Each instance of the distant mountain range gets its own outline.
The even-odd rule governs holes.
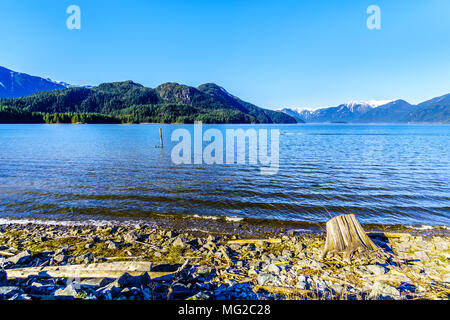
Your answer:
[[[450,123],[450,94],[435,98],[413,106],[404,100],[382,101],[351,102],[332,107],[314,110],[285,108],[279,111],[267,110],[246,102],[227,92],[224,88],[212,83],[204,84],[196,88],[172,82],[163,84],[154,89],[129,81],[102,84],[96,87],[84,86],[73,86],[69,84],[13,71],[0,66],[0,122],[70,122],[87,121],[126,122],[148,122],[191,123],[198,120],[207,123],[323,123],[331,122],[372,123]],[[84,117],[69,115],[69,113],[84,113]],[[54,116],[43,119],[45,114]]]
[[[145,87],[131,81],[108,83],[102,84],[96,87],[76,87],[65,84],[56,83],[50,80],[11,71],[3,68],[4,77],[0,78],[4,88],[2,96],[10,99],[0,99],[0,123],[35,122],[65,123],[82,122],[107,122],[132,123],[139,122],[176,123],[191,123],[198,121],[209,123],[297,123],[295,119],[282,112],[264,109],[244,101],[229,93],[224,88],[212,83],[204,84],[196,88],[171,82],[163,84],[154,89]]]
[[[13,98],[27,96],[37,92],[44,91],[63,89],[69,87],[70,85],[63,82],[53,81],[50,79],[45,79],[40,77],[34,76],[29,75],[24,73],[16,72],[0,66],[0,98]]]
[[[344,122],[353,123],[450,123],[450,93],[424,102],[417,105],[413,105],[403,100],[384,101],[352,102],[342,104],[336,107],[322,108],[315,110],[284,108],[281,111],[293,117],[298,121],[313,123],[340,123]]]

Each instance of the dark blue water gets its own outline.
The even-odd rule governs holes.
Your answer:
[[[326,221],[331,216],[343,213],[354,213],[363,223],[450,225],[450,125],[363,125],[332,124],[324,125],[246,126],[204,125],[202,129],[217,128],[223,131],[227,128],[277,128],[290,134],[280,136],[280,156],[278,173],[274,175],[261,175],[258,165],[174,165],[169,156],[175,143],[170,141],[172,131],[179,128],[194,130],[191,125],[0,125],[0,218],[46,218],[67,220],[102,219],[106,217],[145,218],[171,214],[178,215],[218,216],[308,221]],[[159,148],[159,127],[163,128],[165,147]]]

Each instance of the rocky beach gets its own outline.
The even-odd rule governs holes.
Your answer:
[[[368,235],[379,248],[378,252],[356,252],[349,265],[340,254],[319,258],[325,243],[324,231],[302,232],[276,227],[257,228],[251,232],[251,226],[231,222],[220,232],[191,231],[185,228],[138,224],[134,225],[114,224],[100,226],[88,225],[61,225],[26,223],[10,223],[0,225],[0,300],[170,300],[174,299],[209,300],[249,299],[254,300],[293,300],[318,299],[322,300],[437,299],[448,299],[450,292],[450,237],[446,229],[428,231],[406,230],[401,231],[369,230]],[[250,230],[245,233],[232,230]]]

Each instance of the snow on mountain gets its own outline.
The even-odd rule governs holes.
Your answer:
[[[20,72],[16,72],[0,66],[0,80],[1,84],[0,89],[0,98],[13,98],[27,96],[32,94],[36,92],[62,89],[66,88],[68,84],[60,82],[56,82],[52,80],[26,74]]]
[[[72,87],[74,86],[65,82],[56,80],[52,80],[51,78],[47,78],[46,80],[55,84],[63,86],[66,88]]]
[[[306,122],[348,122],[357,121],[373,110],[381,106],[392,103],[395,100],[370,100],[368,101],[351,101],[341,104],[336,107],[330,107],[313,109],[309,108],[286,108],[281,110],[281,111]]]
[[[343,104],[352,109],[355,106],[359,105],[364,106],[369,106],[373,108],[390,103],[391,102],[395,100],[369,100],[367,101],[350,101],[346,103]]]

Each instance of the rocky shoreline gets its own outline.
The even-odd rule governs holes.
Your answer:
[[[267,228],[262,232],[253,234],[258,239],[250,239],[238,233],[207,233],[147,225],[109,225],[101,226],[83,225],[69,226],[65,225],[21,224],[0,224],[0,300],[56,300],[63,299],[106,300],[156,300],[179,299],[201,300],[206,299],[220,300],[237,299],[346,299],[449,299],[450,289],[450,237],[447,232],[423,234],[380,232],[370,232],[370,237],[381,249],[379,254],[355,253],[351,264],[345,263],[339,254],[319,262],[319,257],[325,241],[324,233],[298,233],[293,231]]]

